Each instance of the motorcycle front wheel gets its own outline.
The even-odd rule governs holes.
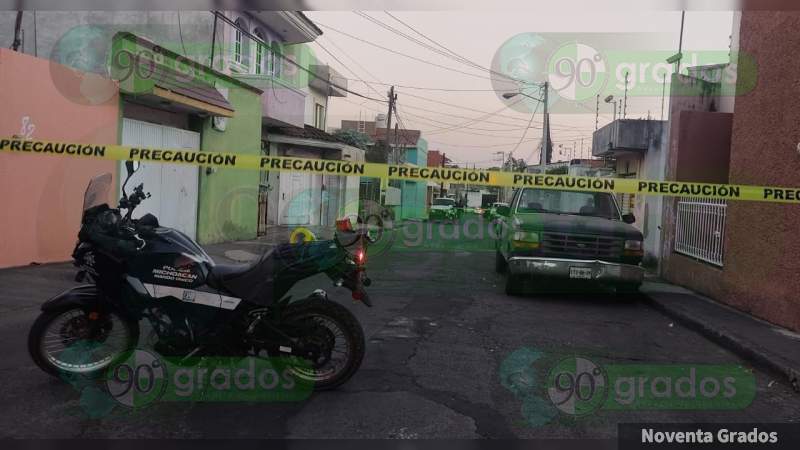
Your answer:
[[[58,377],[78,375],[94,378],[102,375],[107,368],[126,354],[126,352],[134,348],[138,340],[139,331],[138,324],[123,318],[115,312],[102,312],[76,306],[75,307],[43,312],[34,323],[29,333],[28,342],[29,353],[36,365],[48,374]]]
[[[303,330],[303,335],[299,336],[302,347],[304,364],[295,365],[291,369],[295,376],[313,384],[315,390],[327,390],[336,388],[350,379],[360,367],[365,351],[365,340],[363,330],[357,319],[348,309],[337,303],[324,299],[313,299],[290,304],[284,313],[284,323],[296,330]]]

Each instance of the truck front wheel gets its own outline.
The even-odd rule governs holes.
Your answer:
[[[628,297],[632,297],[638,294],[640,285],[639,283],[622,283],[624,284],[619,284],[615,286],[616,295]]]
[[[501,274],[506,272],[507,268],[507,263],[504,257],[500,252],[499,250],[496,250],[496,255],[495,268],[496,272]]]
[[[506,275],[505,291],[506,295],[515,296],[522,294],[521,283],[518,277],[513,275],[510,273]]]

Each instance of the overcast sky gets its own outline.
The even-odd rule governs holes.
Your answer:
[[[312,11],[306,13],[325,33],[312,46],[318,58],[334,67],[347,78],[416,87],[473,90],[452,92],[397,87],[399,115],[405,128],[422,130],[431,150],[444,151],[459,163],[484,167],[497,166],[495,152],[515,150],[514,157],[531,158],[532,164],[538,160],[538,144],[541,137],[541,114],[534,115],[531,129],[525,129],[531,117],[530,108],[504,110],[496,116],[458,128],[453,127],[502,108],[512,102],[498,97],[487,73],[432,52],[374,23],[352,11]],[[558,11],[551,8],[547,11],[394,11],[390,13],[426,36],[481,66],[490,67],[495,54],[510,38],[521,33],[547,33],[551,32],[590,33],[658,32],[667,34],[655,50],[677,51],[680,26],[680,11]],[[733,13],[723,11],[689,11],[686,15],[683,43],[684,50],[728,52]],[[592,132],[595,126],[595,102],[593,96],[590,107],[583,106],[586,113],[551,114],[553,146],[578,147],[583,136],[583,156],[588,156]],[[386,112],[387,106],[350,94],[344,98],[331,97],[328,114],[328,127],[338,127],[342,119],[374,119],[376,113]],[[628,98],[628,118],[646,117],[649,110],[655,119],[660,117],[661,97],[657,96]],[[349,89],[373,98],[386,99],[387,85],[374,83],[371,87],[352,79],[348,84]],[[473,75],[464,74],[416,61],[361,42],[353,37]],[[368,11],[369,16],[421,39],[383,11]],[[600,127],[612,120],[612,105],[600,102]],[[622,40],[619,50],[634,49],[638,43]],[[568,156],[566,151],[556,155],[556,160]],[[321,48],[323,47],[338,58],[346,67]],[[352,37],[343,35],[333,29],[349,33]]]

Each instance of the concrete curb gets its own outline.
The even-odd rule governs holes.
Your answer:
[[[641,290],[654,308],[662,312],[676,321],[701,334],[747,360],[771,370],[785,378],[796,392],[800,392],[800,339],[787,330],[781,332],[780,328],[688,290],[663,283],[644,282]],[[666,287],[653,289],[653,284],[660,284]]]

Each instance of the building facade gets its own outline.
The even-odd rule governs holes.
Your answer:
[[[76,92],[67,92],[56,77],[55,87],[72,102],[98,105],[117,98],[118,122],[113,128],[117,144],[175,148],[199,151],[221,151],[246,154],[279,154],[321,158],[361,158],[358,150],[338,142],[330,149],[330,136],[323,132],[319,141],[305,139],[301,144],[289,142],[301,129],[316,136],[325,128],[328,97],[345,94],[346,81],[324,64],[318,62],[306,44],[317,38],[322,32],[300,12],[292,11],[77,11],[23,13],[21,51],[91,74]],[[276,200],[284,197],[281,189],[292,188],[291,197],[298,183],[281,182],[279,175],[251,171],[162,164],[144,164],[134,178],[145,183],[152,196],[137,212],[156,214],[164,224],[180,229],[204,244],[254,238],[267,224],[270,210],[275,217],[284,217],[288,203]],[[348,187],[357,193],[358,180],[318,179],[299,182],[317,190],[313,204],[303,206],[316,209],[317,201],[335,200],[323,206],[331,215],[344,213],[346,204],[354,203],[344,195]],[[1,37],[12,40],[16,12],[0,14]],[[95,78],[119,82],[119,91],[109,87],[114,83],[93,82]],[[318,217],[315,211],[307,211],[307,217]],[[117,165],[113,171],[118,176],[122,165]],[[349,208],[357,211],[357,201]],[[272,224],[292,224],[277,220]]]
[[[666,130],[666,122],[654,120],[618,119],[593,132],[592,155],[613,162],[614,177],[654,180],[664,180],[666,172],[668,134]],[[623,214],[632,213],[636,219],[634,225],[644,234],[644,254],[643,263],[648,266],[657,267],[661,258],[661,232],[663,200],[660,196],[637,196],[633,194],[617,194],[617,201]]]
[[[734,47],[739,48],[735,102],[725,98],[725,86],[694,77],[673,86],[670,119],[669,179],[752,185],[800,186],[800,153],[797,146],[800,127],[794,118],[800,116],[800,105],[787,100],[800,84],[800,75],[788,68],[800,63],[800,37],[793,31],[800,27],[800,12],[743,11],[733,26],[740,39]],[[800,263],[793,255],[800,253],[800,243],[796,234],[800,211],[796,205],[739,201],[701,201],[689,198],[678,198],[665,201],[662,275],[669,280],[691,288],[745,312],[796,331],[800,331],[800,276]],[[676,97],[675,88],[684,85],[696,85],[695,94]],[[744,55],[755,60],[755,65],[740,64]],[[734,111],[720,113],[720,105]]]

